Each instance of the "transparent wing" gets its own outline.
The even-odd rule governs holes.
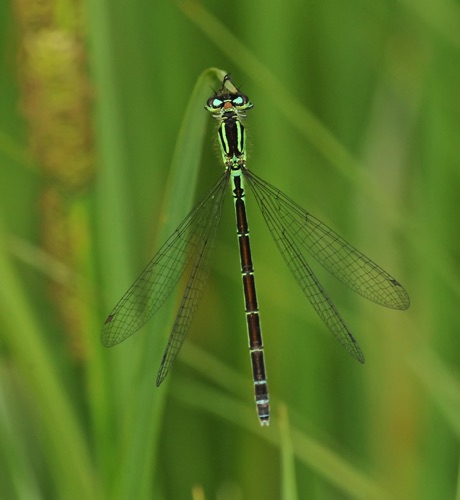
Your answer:
[[[368,299],[379,304],[390,308],[404,310],[408,308],[410,304],[409,296],[401,284],[383,269],[348,243],[330,228],[294,202],[279,190],[247,170],[245,174],[252,188],[267,223],[278,225],[283,236],[288,235],[300,247],[305,249],[326,269],[343,283],[359,294]],[[272,222],[268,222],[267,217],[271,218]],[[274,236],[274,230],[270,228]]]
[[[348,243],[331,229],[291,200],[283,193],[248,170],[245,170],[245,176],[253,191],[264,218],[279,249],[289,268],[314,308],[329,329],[350,354],[363,363],[364,357],[356,341],[332,302],[318,281],[302,252],[306,249],[312,256],[337,278],[356,292],[377,303],[395,309],[408,309],[410,302],[409,296],[403,287],[385,271]]]
[[[194,257],[198,255],[195,266],[202,262],[207,262],[209,251],[206,247],[211,235],[213,236],[219,222],[223,197],[229,176],[225,172],[214,186],[185,218],[172,235],[168,239],[117,304],[106,320],[101,333],[101,340],[104,346],[110,347],[123,341],[134,333],[145,324],[164,302]],[[195,286],[191,276],[188,287]],[[197,276],[204,278],[203,273],[197,272]]]

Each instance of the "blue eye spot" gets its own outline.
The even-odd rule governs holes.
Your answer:
[[[232,101],[234,105],[239,106],[244,104],[244,99],[240,96],[237,97],[232,100]]]
[[[222,100],[215,98],[214,100],[213,98],[212,105],[213,107],[217,108],[222,106],[223,102]]]

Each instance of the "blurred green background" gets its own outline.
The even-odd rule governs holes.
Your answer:
[[[69,499],[306,499],[435,499],[459,498],[460,344],[458,337],[460,149],[460,11],[458,2],[399,0],[202,2],[145,1],[29,2],[1,2],[0,135],[0,493],[2,499],[62,498]],[[210,66],[231,72],[236,83],[256,105],[248,117],[250,168],[326,222],[404,284],[413,300],[408,312],[388,310],[365,301],[311,263],[367,355],[362,367],[339,346],[316,316],[281,259],[251,196],[248,203],[273,415],[270,428],[260,428],[254,407],[232,202],[227,198],[208,285],[188,338],[166,382],[157,390],[155,377],[180,297],[180,288],[148,325],[120,346],[105,350],[98,337],[104,318],[164,240],[221,173],[211,119],[202,107],[218,83]]]

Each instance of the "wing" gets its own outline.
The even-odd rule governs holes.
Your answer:
[[[104,346],[110,347],[121,342],[133,334],[146,323],[165,301],[195,255],[203,252],[203,241],[207,239],[212,231],[216,229],[220,218],[223,197],[229,176],[226,171],[220,178],[210,191],[206,195],[185,218],[175,231],[168,239],[117,304],[106,320],[101,333],[101,340]]]
[[[376,303],[390,308],[404,310],[408,308],[410,304],[409,296],[401,284],[383,269],[348,243],[330,228],[294,202],[279,190],[247,170],[245,174],[253,190],[259,205],[269,226],[268,217],[272,220],[271,224],[277,224],[284,238],[287,234],[300,247],[305,249],[326,269],[343,283],[362,296]],[[274,229],[270,229],[275,238]]]

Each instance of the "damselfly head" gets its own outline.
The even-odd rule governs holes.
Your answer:
[[[212,96],[207,100],[206,109],[212,113],[215,118],[219,118],[223,116],[223,114],[233,111],[241,118],[245,117],[245,111],[252,108],[253,104],[245,94],[241,93],[231,81],[230,75],[226,75],[223,80],[221,89],[220,89]]]

